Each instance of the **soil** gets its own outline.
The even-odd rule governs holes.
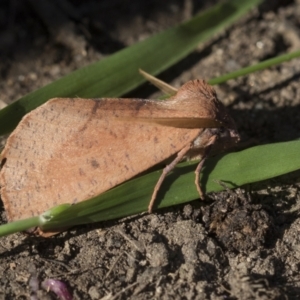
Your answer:
[[[299,299],[300,287],[300,219],[298,215],[300,204],[300,174],[298,172],[235,190],[209,195],[212,204],[200,207],[198,200],[192,203],[126,219],[77,227],[48,239],[28,237],[20,233],[0,239],[0,299],[49,299],[56,299],[55,295],[44,290],[40,286],[34,287],[30,278],[37,278],[37,284],[47,278],[54,278],[64,281],[75,299]],[[2,0],[0,4],[0,91],[0,105],[4,106],[12,101],[81,67],[111,54],[191,17],[198,12],[212,5],[218,1],[140,1],[118,0],[102,1],[90,0],[82,2],[75,0],[14,1]],[[287,52],[300,48],[300,0],[288,1],[270,1],[249,13],[234,25],[198,49],[159,77],[177,87],[191,78],[212,78]],[[298,139],[300,130],[300,58],[226,83],[216,87],[220,99],[228,106],[242,136],[242,143],[247,146]],[[150,98],[154,90],[143,86],[129,95]],[[7,222],[2,206],[1,223]]]

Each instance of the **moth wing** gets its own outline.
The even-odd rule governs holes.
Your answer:
[[[161,108],[156,102],[135,101],[130,99],[103,99],[99,100],[85,99],[69,99],[57,98],[48,102],[25,116],[16,129],[10,136],[2,153],[2,168],[0,176],[1,194],[9,220],[15,220],[30,217],[41,213],[56,205],[64,203],[75,203],[93,197],[129,179],[177,153],[186,145],[191,142],[201,133],[203,129],[176,128],[147,122],[129,122],[130,119],[144,118],[149,114],[154,116]],[[165,118],[167,113],[160,112],[160,117]]]

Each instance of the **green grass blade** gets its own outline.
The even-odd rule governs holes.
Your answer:
[[[5,134],[13,130],[24,115],[49,99],[55,97],[117,97],[131,90],[140,84],[145,81],[138,73],[138,69],[141,68],[152,74],[156,74],[166,69],[184,57],[194,49],[199,43],[208,39],[214,34],[227,26],[231,24],[250,9],[263,1],[261,0],[229,0],[215,6],[196,16],[190,20],[180,25],[165,31],[150,38],[118,52],[111,56],[98,62],[76,71],[56,81],[23,97],[0,111],[0,135]]]
[[[300,140],[288,142],[271,144],[250,148],[244,151],[217,156],[208,160],[201,176],[201,185],[207,193],[214,191],[219,191],[224,188],[213,181],[214,179],[223,181],[231,188],[271,178],[300,169]],[[125,183],[95,198],[74,205],[53,217],[50,221],[43,224],[42,228],[46,230],[52,230],[75,225],[95,222],[123,217],[146,211],[153,189],[162,171],[157,171]],[[194,183],[194,171],[198,162],[181,163],[166,179],[158,195],[156,208],[160,208],[184,203],[199,198]]]
[[[33,217],[24,220],[20,220],[13,222],[8,223],[0,226],[0,236],[3,236],[8,235],[22,231],[28,230],[28,229],[37,227],[40,223],[39,222],[39,217]]]
[[[125,183],[107,192],[92,199],[71,206],[67,205],[61,205],[50,210],[38,217],[17,221],[0,226],[0,236],[6,235],[40,225],[41,229],[54,231],[61,228],[113,219],[131,215],[146,211],[154,186],[158,179],[162,171],[156,171]],[[213,181],[220,180],[226,183],[228,187],[232,188],[282,175],[300,169],[300,140],[288,142],[264,145],[255,147],[239,152],[222,155],[217,156],[208,160],[201,175],[201,183],[206,193],[220,191],[224,188]],[[157,202],[157,208],[165,207],[185,203],[198,198],[198,194],[194,184],[194,171],[198,162],[180,163],[175,171],[168,175],[158,195]]]
[[[296,51],[289,53],[278,56],[274,58],[269,59],[251,66],[246,67],[230,73],[221,76],[210,80],[209,79],[209,83],[212,85],[220,84],[232,79],[238,78],[238,77],[247,75],[251,73],[255,72],[268,68],[286,61],[288,61],[295,58],[300,57],[300,51]]]

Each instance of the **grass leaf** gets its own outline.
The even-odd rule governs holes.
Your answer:
[[[90,223],[113,219],[131,215],[146,211],[154,187],[162,171],[156,171],[127,182],[92,199],[73,205],[65,204],[55,207],[38,217],[13,222],[0,226],[0,236],[2,236],[27,229],[31,227],[38,226],[44,230],[53,231],[77,225]],[[208,159],[201,175],[201,185],[206,193],[220,191],[224,188],[213,180],[222,180],[228,187],[232,188],[276,177],[300,169],[300,140],[287,142],[270,144],[250,148],[243,151],[218,156]],[[189,202],[199,197],[194,184],[194,171],[198,162],[194,161],[179,164],[173,172],[167,176],[158,194],[155,208],[161,208]]]
[[[300,140],[287,142],[270,144],[266,145],[253,147],[239,152],[222,155],[211,158],[205,163],[205,167],[201,175],[201,185],[207,193],[220,191],[224,189],[213,180],[220,180],[224,182],[231,188],[271,178],[300,169]],[[89,200],[74,205],[53,217],[49,222],[45,222],[42,226],[43,229],[48,230],[58,229],[63,227],[89,223],[118,218],[135,214],[146,211],[154,187],[162,171],[156,171],[125,183],[101,195]],[[156,209],[184,203],[199,198],[194,182],[194,171],[196,168],[197,162],[180,163],[176,168],[165,180],[158,194]]]
[[[300,51],[296,51],[289,53],[285,54],[269,59],[266,60],[251,66],[246,67],[218,77],[210,80],[208,82],[212,85],[220,84],[232,79],[233,79],[253,73],[273,66],[287,61],[291,60],[300,56]]]

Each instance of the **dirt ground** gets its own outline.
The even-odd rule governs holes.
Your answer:
[[[246,187],[241,190],[210,195],[212,203],[201,207],[198,201],[182,206],[121,220],[78,227],[48,239],[27,237],[20,233],[0,239],[0,299],[30,299],[32,289],[29,284],[30,276],[34,274],[40,282],[49,277],[63,280],[68,286],[74,299],[299,299],[300,287],[300,219],[298,215],[300,204],[300,172]],[[81,67],[104,57],[188,18],[217,1],[136,1],[122,0],[98,1],[94,0],[18,1],[2,0],[0,4],[0,104],[4,105]],[[201,46],[190,55],[159,77],[176,86],[195,78],[211,78],[299,48],[300,44],[300,0],[288,1],[269,1],[257,10],[253,11],[212,41]],[[242,136],[242,143],[253,145],[298,139],[300,131],[300,58],[216,87],[220,99],[228,106]],[[129,95],[150,98],[154,90],[144,86]],[[37,299],[56,299],[56,296],[39,288],[37,292]],[[7,222],[1,205],[1,223]]]

